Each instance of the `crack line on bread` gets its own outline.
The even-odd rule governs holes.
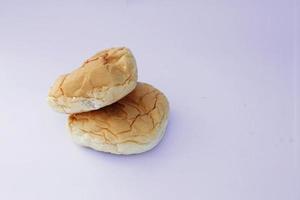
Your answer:
[[[129,132],[132,131],[133,125],[136,121],[139,118],[145,116],[149,116],[152,120],[152,126],[153,124],[152,128],[153,126],[152,131],[155,127],[154,125],[154,121],[152,117],[152,116],[149,115],[149,113],[156,109],[157,105],[156,105],[158,100],[158,96],[162,94],[160,93],[158,93],[155,97],[155,102],[153,108],[149,111],[145,113],[141,114],[141,112],[139,112],[139,114],[131,121],[129,127],[130,125],[130,129],[125,131],[118,132],[118,134],[124,134]]]
[[[63,96],[64,96],[64,92],[62,86],[64,82],[68,75],[67,73],[66,75],[64,75],[63,79],[60,84],[59,87],[60,90]]]

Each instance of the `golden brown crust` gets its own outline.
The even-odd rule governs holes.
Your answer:
[[[93,56],[83,63],[81,67],[75,70],[69,74],[63,75],[58,78],[51,89],[48,96],[51,97],[57,98],[62,96],[67,97],[78,97],[87,98],[94,97],[94,92],[101,92],[113,87],[127,84],[131,81],[137,81],[137,72],[135,60],[130,50],[126,48],[111,48],[100,52]]]
[[[92,137],[97,138],[104,143],[113,145],[125,143],[139,144],[140,145],[149,143],[159,137],[158,132],[162,127],[162,123],[167,121],[169,109],[168,101],[164,94],[149,84],[139,82],[135,89],[127,96],[115,103],[111,105],[98,110],[83,113],[73,114],[69,116],[69,126],[71,130],[75,127],[84,133],[88,133]]]

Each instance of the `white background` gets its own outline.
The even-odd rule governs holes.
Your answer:
[[[154,1],[150,2],[133,0],[123,1],[51,1],[47,2],[29,1],[0,1],[0,200],[21,199],[31,200],[78,199],[145,199],[262,200],[300,200],[299,169],[300,148],[299,133],[299,27],[299,3],[281,0],[227,1]],[[66,128],[66,115],[56,113],[47,106],[46,99],[48,89],[59,74],[66,73],[79,66],[84,60],[98,51],[113,46],[128,46],[135,54],[139,71],[139,80],[152,84],[163,91],[169,99],[171,107],[169,124],[165,137],[158,147],[147,153],[134,156],[118,156],[96,152],[73,144]]]

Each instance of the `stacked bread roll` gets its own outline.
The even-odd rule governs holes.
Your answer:
[[[111,48],[100,52],[88,59],[77,69],[68,74],[62,75],[57,79],[51,88],[48,97],[48,104],[55,110],[63,113],[70,114],[68,118],[68,125],[72,138],[77,144],[91,148],[95,150],[117,154],[135,154],[144,152],[149,150],[156,146],[163,136],[167,125],[169,110],[169,104],[165,95],[160,91],[147,83],[137,82],[137,68],[134,56],[128,48]]]

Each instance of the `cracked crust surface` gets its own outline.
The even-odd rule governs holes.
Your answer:
[[[150,85],[145,83],[138,83],[135,89],[128,95],[119,101],[111,105],[98,110],[83,113],[73,114],[69,116],[68,123],[72,138],[78,144],[92,148],[96,150],[118,154],[134,154],[143,152],[151,149],[158,144],[166,129],[169,110],[169,105],[167,99],[164,94],[157,89]]]
[[[48,104],[57,111],[67,113],[76,113],[99,109],[100,108],[112,104],[128,94],[135,88],[137,81],[137,69],[135,60],[130,50],[126,48],[111,48],[100,52],[90,58],[82,64],[82,66],[70,73],[60,76],[55,82],[51,88],[48,95]]]

